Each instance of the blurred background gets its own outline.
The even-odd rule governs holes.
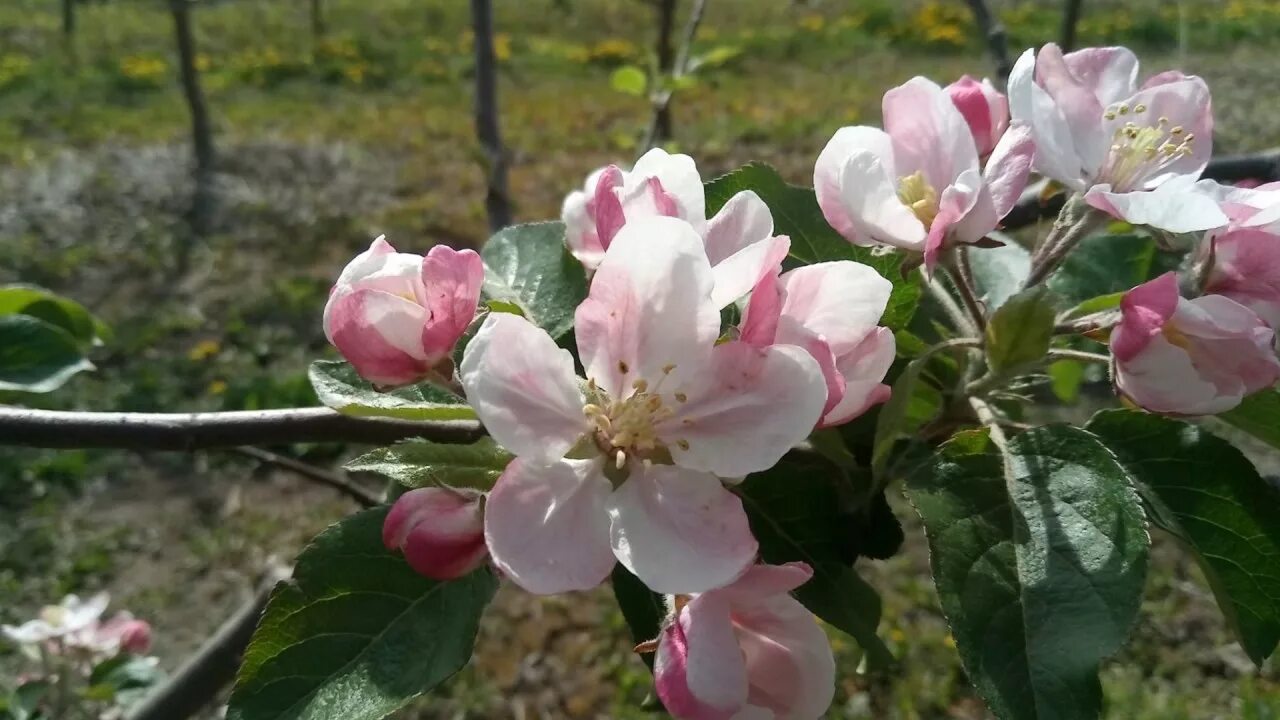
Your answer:
[[[475,65],[469,4],[458,0],[3,0],[0,4],[0,281],[38,284],[84,303],[112,329],[110,339],[91,356],[97,367],[47,396],[0,394],[0,402],[52,408],[154,411],[242,409],[315,405],[305,372],[311,359],[331,356],[319,317],[332,279],[351,256],[382,232],[401,250],[422,253],[435,243],[477,248],[488,234],[485,198],[491,159],[473,128]],[[792,183],[811,184],[812,161],[838,126],[878,122],[884,90],[920,73],[946,84],[963,74],[994,75],[994,64],[963,0],[707,0],[683,79],[671,85],[668,119],[655,124],[647,76],[676,56],[693,0],[493,0],[497,98],[509,203],[516,222],[557,218],[561,199],[598,165],[632,162],[651,137],[695,157],[706,180],[754,159],[774,164]],[[171,671],[248,598],[272,561],[289,562],[306,539],[356,506],[334,491],[234,454],[15,451],[0,449],[0,622],[13,623],[69,592],[111,591],[115,603],[152,622],[162,668]],[[507,587],[489,612],[473,665],[405,718],[635,718],[651,684],[607,590],[538,601]],[[1084,0],[1075,45],[1126,44],[1139,53],[1146,75],[1171,66],[1206,77],[1214,93],[1216,154],[1246,153],[1280,146],[1280,0]],[[1201,575],[1165,543],[1158,544],[1144,615],[1132,645],[1103,674],[1112,719],[1280,719],[1280,668],[1257,674],[1227,632]],[[882,634],[904,663],[894,678],[857,676],[857,648],[833,634],[842,667],[834,718],[986,718],[966,682],[929,579],[927,549],[909,508],[898,503],[908,542],[901,557],[862,568],[886,599]],[[1063,0],[992,0],[1013,53],[1062,36]],[[355,449],[296,446],[275,451],[335,468]],[[19,657],[0,646],[0,687],[17,671]]]

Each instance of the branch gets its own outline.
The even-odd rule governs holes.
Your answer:
[[[1280,148],[1247,155],[1227,156],[1212,159],[1201,177],[1228,183],[1243,180],[1257,180],[1263,182],[1280,181]],[[1014,230],[1032,225],[1045,218],[1055,217],[1065,203],[1066,195],[1061,193],[1051,198],[1046,202],[1040,199],[1045,184],[1041,182],[1026,189],[1015,206],[1003,219],[1001,224],[1004,230]]]
[[[991,13],[984,0],[967,0],[976,24],[981,32],[995,66],[999,86],[1003,88],[1011,71],[1013,64],[1009,54],[1005,29],[996,17]]]
[[[1080,19],[1083,0],[1066,0],[1063,15],[1059,42],[1062,52],[1066,53],[1074,49],[1076,41],[1078,24]]]
[[[232,681],[273,588],[277,582],[286,578],[287,573],[277,571],[270,574],[261,584],[254,597],[246,603],[209,638],[200,649],[179,668],[167,682],[155,690],[127,714],[127,720],[182,720],[193,716],[213,701],[224,687]]]
[[[669,47],[665,47],[669,41],[670,23],[674,21],[675,0],[663,0],[661,9],[659,45],[660,70],[668,74],[671,80],[681,77],[689,72],[690,53],[697,32],[705,13],[707,0],[695,0],[685,27],[681,44],[670,67],[661,66],[665,53],[669,53]],[[654,95],[652,120],[641,143],[641,153],[645,152],[664,140],[669,140],[672,134],[670,108],[672,92],[669,88]]]
[[[422,438],[445,443],[469,443],[481,437],[484,430],[474,421],[414,422],[383,418],[347,416],[327,408],[308,408],[273,410],[194,413],[139,413],[52,411],[0,406],[0,445],[51,448],[103,448],[187,451],[201,449],[314,442],[386,444],[408,438]]]
[[[486,158],[487,190],[485,204],[491,234],[510,225],[512,216],[507,179],[507,157],[502,143],[498,118],[496,60],[493,42],[493,16],[491,0],[471,0],[471,13],[475,59],[475,99],[474,114],[476,133]]]
[[[330,471],[289,457],[253,447],[239,447],[231,449],[231,452],[254,459],[263,464],[277,466],[291,471],[297,474],[340,491],[348,496],[365,508],[374,507],[380,503],[380,499],[372,493],[355,484],[343,474]]]

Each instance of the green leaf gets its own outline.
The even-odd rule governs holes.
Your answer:
[[[414,573],[402,558],[384,549],[380,533],[388,509],[383,506],[348,517],[321,533],[299,555],[292,580],[276,586],[244,658],[227,711],[227,720],[379,720],[435,687],[463,667],[472,653],[481,614],[497,589],[497,580],[486,567],[452,582],[434,582]]]
[[[1003,306],[992,315],[986,330],[986,352],[989,365],[994,372],[1003,375],[1011,374],[1042,359],[1048,351],[1055,323],[1055,310],[1043,287],[1038,286],[1019,293],[1010,298]]]
[[[40,716],[38,712],[41,701],[54,689],[52,683],[42,680],[36,680],[21,684],[13,692],[8,701],[8,705],[6,709],[13,720],[32,720]]]
[[[940,448],[932,466],[908,478],[907,490],[926,527],[935,582],[965,669],[997,717],[1006,720],[1092,720],[1100,715],[1102,699],[1097,673],[1100,661],[1121,647],[1139,608],[1147,561],[1148,540],[1141,506],[1124,470],[1096,437],[1071,426],[1046,426],[1012,437],[1003,455],[982,430],[960,433]]]
[[[895,443],[901,438],[912,434],[930,420],[941,408],[942,397],[940,392],[922,380],[921,375],[929,359],[926,355],[910,362],[894,382],[889,399],[879,409],[872,446],[871,464],[874,477],[882,478],[887,468]]]
[[[1118,308],[1126,292],[1116,292],[1091,298],[1082,302],[1065,312],[1065,318],[1075,318]]]
[[[37,318],[22,314],[0,315],[0,390],[6,390],[42,393],[55,390],[77,373],[95,368],[84,356],[78,344],[70,334]]]
[[[1259,475],[1252,463],[1234,446],[1199,427],[1157,416],[1125,410],[1109,410],[1096,414],[1085,427],[1103,440],[1140,484],[1144,498],[1152,508],[1152,520],[1185,541],[1195,553],[1226,616],[1234,623],[1241,646],[1260,667],[1280,641],[1280,492]]]
[[[1030,270],[1031,258],[1027,250],[1009,238],[1002,247],[990,248],[967,248],[966,250],[979,297],[986,305],[989,312],[996,310],[1019,291]]]
[[[894,663],[892,655],[876,633],[881,615],[881,599],[851,566],[854,556],[847,530],[857,517],[842,510],[839,494],[834,482],[840,470],[824,462],[784,460],[771,470],[751,475],[739,486],[752,531],[760,546],[760,553],[765,562],[776,564],[794,561],[806,562],[814,569],[814,577],[796,592],[797,598],[818,617],[853,637],[867,654],[868,662],[876,667],[885,667]]]
[[[638,644],[656,639],[659,635],[667,610],[663,596],[651,590],[619,562],[611,573],[611,583],[617,602],[630,631],[633,643]],[[654,654],[647,653],[642,655],[644,661],[652,670]]]
[[[411,488],[417,488],[432,485],[445,485],[455,487],[469,487],[484,490],[489,490],[513,457],[487,436],[469,445],[436,443],[421,439],[408,440],[389,447],[381,448],[359,456],[345,465],[346,470],[373,472],[383,475]]]
[[[881,324],[894,329],[905,327],[914,313],[921,294],[921,287],[915,275],[904,281],[902,273],[903,252],[884,253],[852,245],[826,222],[812,189],[789,185],[772,166],[760,163],[751,163],[705,184],[706,212],[711,217],[737,192],[753,190],[770,208],[776,234],[789,236],[791,241],[789,264],[793,266],[827,261],[852,260],[871,266],[893,284],[893,290]]]
[[[1108,234],[1086,238],[1069,254],[1061,266],[1048,280],[1048,287],[1067,307],[1074,306],[1096,297],[1126,291],[1164,272],[1177,268],[1179,258],[1176,254],[1159,252],[1152,238],[1134,234]]]
[[[518,307],[524,316],[558,339],[572,329],[576,307],[586,298],[587,286],[585,271],[566,249],[564,224],[559,222],[545,222],[513,226],[503,229],[488,240],[481,253],[486,268],[484,292],[489,299],[510,303]]]
[[[1073,360],[1059,360],[1053,362],[1048,366],[1047,371],[1051,381],[1051,390],[1060,401],[1067,404],[1073,404],[1078,401],[1085,374],[1085,368],[1081,362]]]
[[[353,367],[342,361],[314,361],[311,366],[308,375],[319,400],[325,405],[345,414],[357,416],[378,416],[420,421],[475,419],[474,410],[460,397],[447,390],[425,383],[399,388],[386,392],[379,392],[357,374]]]
[[[1217,416],[1218,418],[1268,444],[1274,448],[1280,449],[1280,393],[1273,389],[1268,389],[1246,397],[1240,405],[1234,409]]]
[[[109,332],[87,309],[77,302],[31,285],[14,284],[0,286],[0,315],[21,314],[37,318],[65,331],[86,349],[98,340],[105,339]]]
[[[631,65],[625,65],[614,70],[610,77],[610,85],[615,91],[625,94],[640,97],[646,93],[648,84],[648,77],[641,68]]]

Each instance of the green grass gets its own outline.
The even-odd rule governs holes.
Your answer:
[[[321,42],[310,36],[305,3],[279,0],[213,2],[194,13],[204,79],[216,125],[223,200],[214,233],[194,244],[185,270],[174,260],[185,236],[187,114],[177,88],[169,19],[158,1],[119,0],[81,5],[74,49],[64,46],[53,0],[7,0],[0,7],[0,279],[38,282],[86,303],[115,329],[115,337],[93,357],[100,369],[48,397],[0,397],[0,402],[96,409],[171,410],[290,406],[315,402],[304,376],[308,360],[329,354],[318,323],[328,286],[345,261],[381,231],[404,249],[422,251],[432,244],[477,245],[484,238],[483,175],[473,132],[465,2],[325,0],[329,32]],[[173,589],[226,574],[252,576],[269,552],[285,558],[340,509],[293,490],[297,484],[254,488],[249,510],[222,514],[248,468],[224,458],[0,451],[0,621],[8,622],[62,592],[110,586],[154,620],[170,668],[232,607]],[[788,3],[775,0],[712,0],[696,53],[731,47],[742,52],[675,97],[676,148],[695,154],[706,179],[750,160],[768,160],[795,182],[806,182],[816,154],[838,126],[878,120],[882,91],[918,73],[947,80],[989,70],[961,2]],[[499,1],[502,126],[512,157],[511,188],[521,220],[555,217],[562,197],[596,166],[629,159],[648,119],[646,101],[610,90],[609,75],[618,65],[648,63],[652,12],[637,0],[570,0],[568,12],[551,0]],[[508,692],[539,708],[537,683],[568,688],[547,712],[568,717],[583,704],[614,717],[644,717],[632,707],[648,693],[647,678],[605,593],[535,603],[510,591],[483,631],[480,657],[423,716],[509,717]],[[1162,541],[1136,640],[1103,674],[1112,718],[1280,718],[1277,671],[1246,673],[1203,581],[1171,544]],[[1181,56],[1176,4],[1144,0],[1088,3],[1082,41],[1135,43],[1150,70],[1181,61],[1214,87],[1218,148],[1230,153],[1280,145],[1280,120],[1260,108],[1280,91],[1270,39],[1280,31],[1280,3],[1255,0],[1186,2],[1189,35]],[[831,718],[981,718],[936,604],[919,530],[909,522],[905,555],[866,568],[887,603],[882,632],[904,664],[892,679],[859,676],[856,648],[839,636],[840,692]],[[1014,47],[1053,38],[1058,20],[1050,3],[1000,3]],[[182,499],[169,523],[120,498],[137,487]],[[332,448],[292,448],[323,464],[335,460]],[[517,680],[511,662],[527,662],[540,681]],[[580,648],[575,632],[594,638]]]

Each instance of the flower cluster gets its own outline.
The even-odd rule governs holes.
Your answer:
[[[565,244],[590,278],[586,297],[575,309],[571,349],[519,313],[487,312],[454,369],[450,357],[476,315],[484,269],[475,253],[435,247],[425,257],[398,253],[380,238],[344,270],[325,310],[325,333],[361,375],[380,388],[445,377],[460,390],[492,439],[514,457],[488,491],[431,486],[404,494],[386,517],[383,539],[425,577],[449,581],[488,563],[528,592],[548,594],[593,588],[620,565],[670,602],[661,636],[641,646],[654,651],[657,691],[669,711],[681,718],[818,718],[831,703],[835,668],[822,629],[791,593],[814,572],[806,564],[764,565],[737,485],[747,476],[770,469],[814,431],[850,422],[888,399],[896,336],[880,324],[894,285],[866,264],[846,260],[803,265],[787,262],[791,240],[776,233],[771,208],[754,191],[739,192],[708,219],[702,178],[692,158],[654,148],[627,170],[612,165],[595,171],[562,204]],[[1060,219],[1031,255],[1025,287],[1041,284],[1088,233],[1115,219],[1148,229],[1160,238],[1195,232],[1199,246],[1185,278],[1171,272],[1132,289],[1090,329],[1109,333],[1115,388],[1128,401],[1159,414],[1200,415],[1223,412],[1280,379],[1274,332],[1280,319],[1280,186],[1224,187],[1198,178],[1210,157],[1213,121],[1205,81],[1170,70],[1140,81],[1136,57],[1123,48],[1092,48],[1065,54],[1052,43],[1017,60],[1006,97],[989,82],[965,77],[945,87],[917,76],[883,98],[883,126],[839,128],[817,157],[813,177],[818,205],[831,227],[851,244],[896,249],[930,278],[939,267],[964,280],[959,263],[970,253],[1009,241],[992,237],[1036,173],[1068,197]],[[985,310],[969,297],[980,325]]]
[[[109,596],[104,592],[83,600],[75,595],[67,595],[60,604],[43,607],[36,617],[17,626],[0,625],[0,636],[14,644],[38,668],[19,677],[19,687],[29,686],[38,690],[54,683],[70,690],[74,684],[89,685],[105,664],[132,658],[148,669],[150,673],[134,672],[132,682],[156,678],[157,657],[144,657],[151,647],[152,635],[150,624],[123,610],[108,618],[103,617],[109,603]],[[39,700],[39,707],[49,714],[40,717],[62,717],[71,710],[65,706],[71,696],[68,692]],[[119,706],[105,711],[102,717],[119,717]],[[114,699],[99,692],[95,695],[98,700]]]

